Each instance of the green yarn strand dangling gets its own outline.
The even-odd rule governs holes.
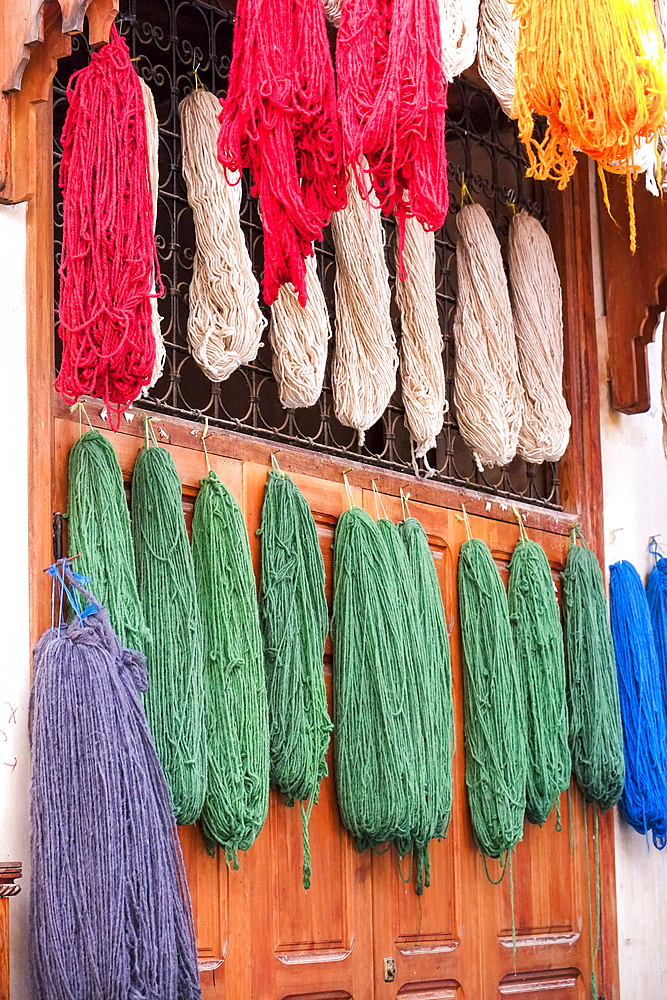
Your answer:
[[[527,776],[525,695],[517,669],[505,589],[490,551],[480,539],[470,539],[461,545],[458,566],[459,610],[460,615],[464,666],[464,732],[466,761],[465,774],[474,836],[483,853],[491,858],[504,859],[522,837]]]
[[[527,755],[526,814],[530,822],[542,826],[563,791],[570,785],[571,757],[568,744],[568,720],[566,699],[563,636],[557,598],[547,557],[541,546],[532,540],[521,539],[515,548],[511,559],[508,589],[508,605],[514,640],[517,666],[526,694],[527,736]]]
[[[139,594],[152,640],[147,651],[149,686],[145,698],[146,713],[171,792],[177,821],[181,826],[195,822],[201,813],[207,782],[206,744],[203,717],[202,640],[191,555],[183,512],[181,483],[171,454],[163,447],[145,446],[137,457],[132,480],[132,522]]]
[[[108,612],[111,623],[125,648],[145,652],[149,636],[138,593],[129,512],[121,469],[113,446],[98,430],[94,429],[82,435],[71,448],[69,458],[68,505],[68,544],[70,555],[81,554],[76,569],[90,580],[88,588]]]
[[[278,471],[270,470],[266,485],[259,533],[261,544],[260,608],[264,640],[270,727],[270,781],[285,798],[287,806],[301,801],[304,844],[303,882],[306,889],[310,884],[310,850],[308,838],[308,821],[319,794],[320,784],[327,771],[326,756],[332,727],[328,712],[323,667],[324,649],[328,628],[328,612],[325,593],[325,571],[315,523],[306,499],[292,480]]]
[[[192,528],[192,553],[203,642],[204,710],[208,766],[207,790],[200,821],[207,849],[213,854],[217,843],[224,848],[228,862],[238,869],[237,851],[249,849],[265,823],[268,807],[269,781],[269,743],[268,712],[263,653],[255,580],[247,531],[243,515],[233,495],[221,482],[214,470],[201,483],[194,509]]]

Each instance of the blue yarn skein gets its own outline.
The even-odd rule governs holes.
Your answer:
[[[662,850],[667,842],[667,727],[659,680],[658,663],[647,599],[639,574],[632,564],[626,561],[620,561],[610,566],[610,602],[612,631],[616,657],[626,765],[625,786],[619,803],[623,817],[638,832],[646,834],[651,829],[655,846]]]
[[[649,552],[654,556],[655,564],[648,577],[646,585],[646,595],[648,601],[656,649],[664,710],[667,718],[667,559],[659,555],[656,542],[653,538],[649,545]]]

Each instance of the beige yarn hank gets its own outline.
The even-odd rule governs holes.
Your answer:
[[[436,446],[436,438],[443,426],[444,413],[447,408],[445,376],[442,357],[443,343],[437,308],[435,280],[435,237],[433,232],[426,232],[413,216],[406,221],[403,257],[407,273],[406,281],[396,280],[396,297],[401,316],[400,370],[406,425],[415,444],[415,458],[425,458],[428,451]]]
[[[439,6],[442,50],[442,62],[445,78],[450,82],[474,62],[477,51],[478,23],[480,0],[439,0]]]
[[[523,415],[523,391],[519,378],[516,341],[509,295],[499,242],[486,212],[478,203],[464,206],[457,216],[458,239],[456,252],[458,291],[454,328],[456,357],[454,394],[459,430],[480,469],[484,466],[505,466],[514,458]]]
[[[298,297],[291,284],[281,285],[277,298],[271,308],[270,338],[273,351],[273,373],[278,385],[281,404],[286,409],[314,406],[321,393],[327,358],[328,342],[331,335],[330,321],[325,298],[317,272],[316,259],[314,255],[306,259],[307,302],[305,308],[299,304]]]
[[[156,225],[158,200],[159,180],[159,167],[158,162],[159,140],[158,119],[152,92],[144,80],[140,76],[139,80],[143,94],[148,153],[148,168],[150,189],[152,194],[154,229]],[[161,330],[161,318],[159,312],[157,297],[153,297],[151,301],[152,323],[152,330],[155,342],[155,361],[150,384],[142,389],[142,395],[146,394],[149,389],[156,384],[163,372],[166,358],[166,352]],[[156,291],[155,281],[152,290]]]
[[[562,391],[563,351],[562,290],[549,236],[538,220],[524,211],[515,214],[510,224],[508,249],[511,297],[518,353],[519,371],[524,390],[524,414],[516,451],[530,463],[560,460],[568,444],[571,419]]]
[[[332,369],[333,398],[335,416],[343,424],[359,431],[359,444],[363,444],[365,431],[381,418],[396,387],[397,351],[390,310],[391,296],[384,250],[384,235],[379,208],[365,200],[359,192],[353,171],[348,186],[348,204],[346,208],[332,215],[331,228],[335,249],[336,268],[335,289],[335,347]]]
[[[512,0],[481,0],[480,7],[478,38],[478,67],[480,74],[496,96],[504,112],[511,118],[516,117],[512,110],[515,93],[515,72],[519,25],[518,21],[513,17],[514,7]]]
[[[340,20],[342,4],[342,0],[323,0],[324,10],[327,20],[338,28]]]
[[[182,166],[188,200],[193,212],[196,241],[192,279],[189,292],[188,340],[194,360],[212,381],[221,381],[229,377],[238,367],[252,361],[257,355],[266,321],[258,305],[259,287],[253,272],[239,217],[242,192],[241,183],[229,183],[217,157],[219,100],[211,93],[199,88],[191,92],[179,105],[182,133]]]

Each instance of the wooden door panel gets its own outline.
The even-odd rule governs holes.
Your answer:
[[[464,994],[460,984],[450,980],[446,981],[418,982],[403,986],[397,996],[406,1000],[464,1000]]]
[[[504,1000],[508,998],[519,998],[519,1000],[583,1000],[587,995],[586,982],[578,971],[573,969],[565,969],[531,973],[526,975],[511,975],[504,978],[498,986],[498,996]]]

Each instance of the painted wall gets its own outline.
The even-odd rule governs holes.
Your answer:
[[[9,900],[10,916],[11,1000],[28,998],[26,944],[27,936],[29,853],[28,789],[30,770],[27,722],[30,676],[29,623],[28,610],[27,380],[26,357],[26,205],[0,206],[0,334],[2,338],[2,365],[0,369],[0,466],[4,475],[3,569],[0,590],[4,625],[0,666],[0,861],[21,861],[23,865],[22,892]]]

